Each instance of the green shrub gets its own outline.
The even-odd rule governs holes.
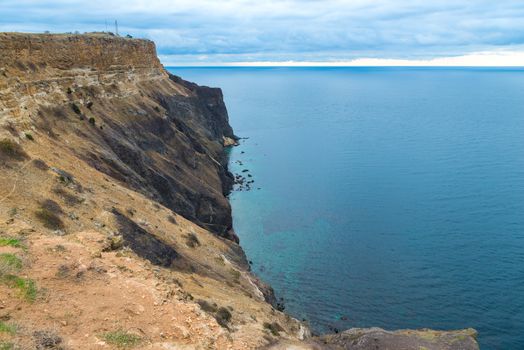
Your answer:
[[[194,248],[201,245],[200,244],[200,243],[197,236],[193,233],[188,233],[186,237],[186,245],[189,247]]]
[[[210,313],[215,313],[217,310],[217,306],[216,304],[212,304],[205,300],[200,299],[196,301],[200,306],[203,311]]]
[[[25,135],[26,138],[31,141],[34,141],[34,136],[33,138],[32,134],[26,132]]]
[[[54,251],[61,253],[66,252],[67,250],[63,245],[59,244],[54,247]]]
[[[26,158],[27,158],[27,154],[24,152],[21,146],[12,140],[8,139],[4,139],[0,140],[0,156],[3,156],[11,159],[18,160],[22,160]]]
[[[74,206],[79,204],[83,202],[84,200],[85,199],[79,197],[60,187],[55,187],[54,189],[53,187],[53,192],[62,198],[65,203],[70,206]]]
[[[32,280],[27,278],[22,278],[15,275],[5,275],[0,277],[4,284],[11,288],[18,289],[21,297],[25,299],[30,302],[32,302],[36,299],[37,293],[36,283]]]
[[[76,115],[80,115],[82,114],[80,109],[74,102],[73,104],[72,102],[71,107],[74,113],[78,114]]]
[[[139,345],[142,341],[141,337],[123,330],[116,330],[118,331],[109,332],[102,335],[103,338],[106,342],[119,348],[130,348]]]
[[[89,123],[93,125],[97,124],[96,123],[95,119],[94,117],[90,117],[88,120]]]
[[[0,341],[0,350],[14,350],[14,344],[9,342],[4,342]]]
[[[275,322],[271,323],[265,322],[263,325],[265,329],[269,330],[274,336],[279,336],[279,333],[284,330],[279,324]]]
[[[22,265],[22,260],[15,255],[10,253],[1,253],[0,256],[0,274],[5,271],[17,271],[21,269],[23,264]]]
[[[232,315],[229,310],[223,307],[220,307],[217,311],[215,315],[215,319],[217,320],[217,323],[223,327],[227,328],[230,321],[232,317]]]
[[[231,269],[230,272],[232,278],[237,282],[239,282],[241,275],[241,274],[238,270],[234,269]]]
[[[45,162],[40,159],[35,159],[32,161],[32,165],[36,168],[40,170],[45,171],[49,169],[49,167]]]
[[[228,328],[228,325],[232,317],[231,313],[228,309],[224,307],[220,307],[215,303],[211,304],[211,303],[205,300],[200,299],[196,301],[200,306],[202,310],[212,315],[216,320],[218,324],[225,328]]]
[[[0,333],[15,334],[16,332],[16,326],[14,325],[8,324],[2,321],[0,321]],[[1,346],[0,348],[1,350]]]
[[[69,178],[63,175],[59,175],[58,179],[62,184],[67,185],[73,182],[72,181],[70,178]]]
[[[41,330],[33,333],[33,338],[37,349],[50,349],[61,350],[65,348],[61,344],[63,343],[63,339],[58,335],[54,332],[50,330]]]
[[[40,207],[35,213],[37,219],[41,221],[43,225],[47,228],[56,230],[61,229],[65,226],[64,225],[59,215],[64,214],[59,204],[52,200],[47,199],[40,203]]]
[[[62,214],[63,212],[59,204],[56,202],[50,199],[47,199],[40,203],[40,207],[44,209],[46,209],[56,214]]]
[[[59,266],[57,271],[55,274],[56,277],[61,278],[65,278],[69,276],[71,272],[71,270],[68,265],[64,265],[64,264]]]
[[[217,256],[219,257],[215,257],[214,259],[217,264],[223,266],[225,266],[225,262],[223,257],[221,256]]]
[[[3,246],[10,246],[16,248],[25,248],[25,247],[21,242],[19,239],[12,238],[6,237],[0,237],[0,247]]]
[[[39,208],[35,213],[36,217],[41,221],[44,226],[44,227],[55,230],[60,229],[64,227],[64,225],[60,217],[48,209],[44,208]]]

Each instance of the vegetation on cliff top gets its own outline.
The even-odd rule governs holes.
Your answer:
[[[119,348],[129,348],[137,346],[142,342],[142,338],[132,333],[120,329],[115,331],[105,333],[101,336],[107,343],[115,346]]]

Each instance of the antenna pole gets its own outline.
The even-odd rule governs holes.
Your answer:
[[[118,23],[116,19],[115,22],[115,30],[116,36],[119,36],[118,29]]]

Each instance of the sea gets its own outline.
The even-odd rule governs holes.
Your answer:
[[[443,68],[399,67],[311,68],[266,67],[172,68],[171,72],[195,83],[222,88],[234,132],[242,138],[240,146],[231,149],[230,170],[252,182],[240,187],[230,195],[236,232],[256,274],[274,287],[277,297],[282,298],[289,314],[308,323],[317,334],[355,327],[381,327],[386,329],[429,328],[441,330],[476,328],[481,349],[524,349],[524,68]]]

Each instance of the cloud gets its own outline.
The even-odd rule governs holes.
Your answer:
[[[520,52],[481,52],[458,56],[418,60],[412,59],[363,58],[347,61],[250,61],[225,63],[221,62],[216,63],[217,65],[232,66],[271,67],[402,67],[471,67],[522,67],[524,60],[524,51]],[[201,61],[201,65],[208,65],[207,61]],[[200,65],[194,62],[193,64]]]
[[[508,50],[517,51],[524,47],[524,3],[520,1],[418,0],[225,0],[218,1],[204,0],[93,0],[89,2],[77,0],[1,0],[0,5],[0,30],[9,31],[95,31],[106,30],[106,19],[111,30],[114,19],[118,19],[121,32],[155,40],[159,53],[165,62],[183,64],[206,62],[305,61],[328,62],[351,61],[360,58],[425,60],[454,56],[462,56],[477,52]]]

